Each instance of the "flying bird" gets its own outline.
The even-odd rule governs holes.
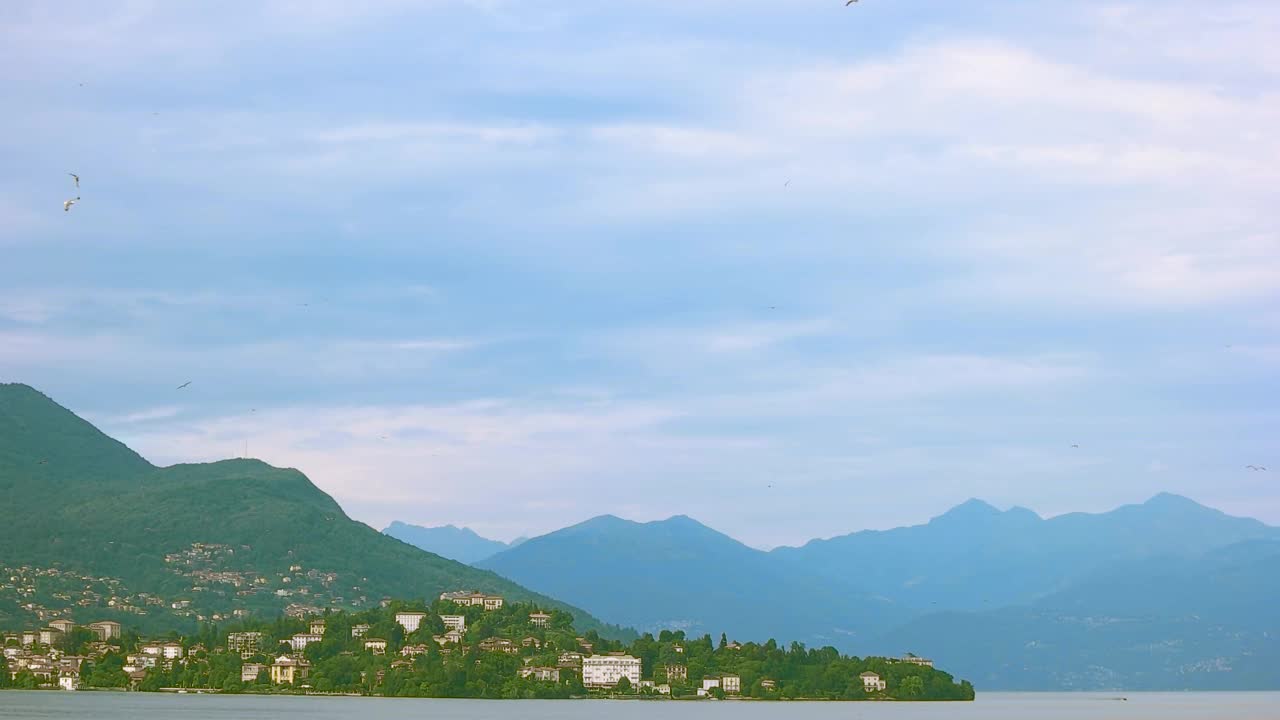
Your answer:
[[[789,178],[784,184],[784,187],[788,187],[790,183],[790,182]]]
[[[77,203],[81,199],[77,197],[73,199],[69,199],[64,201],[64,212],[69,211],[73,205]]]
[[[846,8],[847,7],[854,3],[858,2],[858,0],[847,0],[846,4]]]
[[[73,178],[75,182],[75,186],[78,191],[79,188],[79,180],[80,180],[78,175],[74,173],[67,173]]]
[[[48,460],[46,459],[40,459],[42,460],[38,461],[38,464],[42,465],[47,464]]]
[[[1078,449],[1080,447],[1079,444],[1072,444],[1071,447],[1074,448]]]
[[[176,389],[183,389],[187,387],[192,384],[192,381],[188,381],[183,384],[177,387]]]
[[[1245,468],[1255,471],[1265,471],[1266,469],[1265,467],[1261,466],[1250,465],[1246,465]]]

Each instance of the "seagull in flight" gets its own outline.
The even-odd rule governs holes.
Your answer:
[[[76,204],[80,199],[78,196],[73,199],[69,199],[64,201],[64,213],[70,210],[72,206]]]
[[[847,7],[854,3],[858,2],[858,0],[847,0],[845,7],[846,6]]]
[[[1266,471],[1266,468],[1262,466],[1246,465],[1245,468],[1255,471]]]
[[[1076,449],[1080,449],[1080,445],[1078,444],[1072,444],[1071,447]]]
[[[74,173],[67,173],[73,178],[75,182],[75,186],[78,191],[79,188],[79,182],[80,180],[78,175]]]
[[[193,381],[188,381],[183,384],[177,387],[176,389],[183,389],[191,385]]]

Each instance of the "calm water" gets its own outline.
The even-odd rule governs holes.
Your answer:
[[[1115,701],[1116,694],[1055,694],[1051,693],[981,694],[975,703],[812,703],[540,701],[509,702],[355,698],[266,697],[201,695],[167,695],[88,692],[5,692],[0,692],[0,718],[44,719],[87,718],[106,720],[252,720],[283,718],[289,720],[391,720],[427,718],[434,720],[543,720],[580,719],[639,720],[685,718],[700,720],[907,720],[943,718],[950,720],[1066,720],[1079,718],[1109,720],[1280,720],[1280,693],[1130,693],[1126,702]]]

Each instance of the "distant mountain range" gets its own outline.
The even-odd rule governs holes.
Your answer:
[[[647,630],[669,628],[749,639],[770,637],[864,654],[926,653],[949,670],[988,689],[1211,689],[1280,688],[1280,530],[1251,519],[1232,517],[1179,496],[1164,494],[1102,514],[1073,513],[1045,520],[1024,507],[1003,511],[973,499],[924,524],[885,531],[866,531],[769,552],[754,550],[685,516],[641,524],[606,515],[540,537],[476,563],[528,587],[571,601],[610,621]]]
[[[395,521],[382,531],[387,535],[419,548],[456,561],[471,564],[484,560],[502,551],[519,545],[526,538],[520,538],[510,543],[484,538],[469,528],[450,525],[435,527],[424,527]]]
[[[376,606],[382,597],[431,599],[446,590],[475,589],[562,607],[574,612],[579,627],[627,638],[632,633],[604,626],[589,614],[530,591],[492,573],[434,555],[384,535],[346,516],[341,507],[297,470],[276,468],[252,459],[159,468],[29,386],[0,383],[0,567],[53,570],[42,574],[23,570],[36,584],[35,596],[20,596],[6,574],[0,582],[0,627],[35,626],[38,611],[73,615],[79,620],[116,619],[135,629],[168,629],[201,618],[230,617],[237,608],[271,615],[290,605],[346,608]]]

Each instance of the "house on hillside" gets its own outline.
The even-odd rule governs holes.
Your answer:
[[[65,634],[69,634],[76,626],[74,622],[68,619],[58,619],[50,622],[48,626]]]
[[[777,684],[775,680],[768,678],[762,678],[760,681],[761,688],[766,691],[772,691],[777,689]]]
[[[442,646],[451,644],[454,645],[461,644],[464,638],[463,633],[455,629],[451,629],[444,634],[433,636],[433,640]]]
[[[87,628],[97,634],[98,638],[102,641],[107,641],[121,636],[121,624],[113,621],[100,621],[89,624]]]
[[[246,659],[258,653],[262,646],[263,634],[259,632],[234,632],[227,635],[227,651],[235,653],[239,653],[242,659]]]
[[[297,659],[287,656],[279,656],[270,667],[270,673],[271,681],[276,684],[293,684],[309,675],[311,664],[304,659]]]
[[[466,632],[466,617],[463,615],[441,615],[440,617],[442,622],[446,628],[455,630],[462,632]]]
[[[407,634],[417,631],[421,624],[423,619],[427,617],[427,613],[421,612],[397,612],[395,615],[395,621],[402,626]]]
[[[312,620],[309,624],[309,630],[311,634],[324,636],[326,628],[326,621],[322,619],[318,620]]]
[[[529,613],[529,620],[532,625],[536,627],[544,628],[548,626],[552,616],[549,614],[540,612]]]
[[[720,678],[720,688],[727,694],[741,694],[741,677],[735,674],[723,674]]]
[[[558,683],[560,680],[560,668],[554,667],[525,667],[520,670],[520,677],[525,678],[530,678],[540,682],[549,682]]]
[[[244,683],[253,683],[257,681],[258,677],[263,671],[267,669],[266,665],[258,663],[244,663],[241,669],[241,681]]]
[[[299,633],[292,636],[289,641],[291,648],[296,652],[301,652],[308,645],[314,642],[322,642],[323,636],[319,634],[309,633]]]
[[[860,677],[864,685],[865,692],[873,692],[884,691],[888,685],[876,672],[867,671],[860,674]]]
[[[51,627],[38,630],[38,640],[40,644],[47,645],[53,645],[59,638],[63,636],[63,632]]]
[[[387,642],[385,639],[375,638],[366,638],[364,641],[364,648],[366,652],[370,652],[375,655],[385,655],[387,648]]]
[[[499,609],[504,606],[504,597],[497,595],[490,595],[476,591],[453,591],[440,594],[440,600],[451,602],[463,606],[478,606],[487,611]]]
[[[665,666],[668,682],[683,682],[688,680],[688,670],[686,665],[680,664],[668,664]]]
[[[588,688],[614,688],[625,676],[632,687],[639,687],[642,663],[640,659],[623,653],[611,653],[607,655],[594,655],[583,660],[582,673],[583,685]]]
[[[356,624],[351,627],[351,638],[362,638],[370,629],[370,625],[366,624]]]
[[[900,659],[903,662],[913,664],[920,666],[932,668],[934,667],[934,662],[930,659],[917,656],[912,653],[908,653]]]

